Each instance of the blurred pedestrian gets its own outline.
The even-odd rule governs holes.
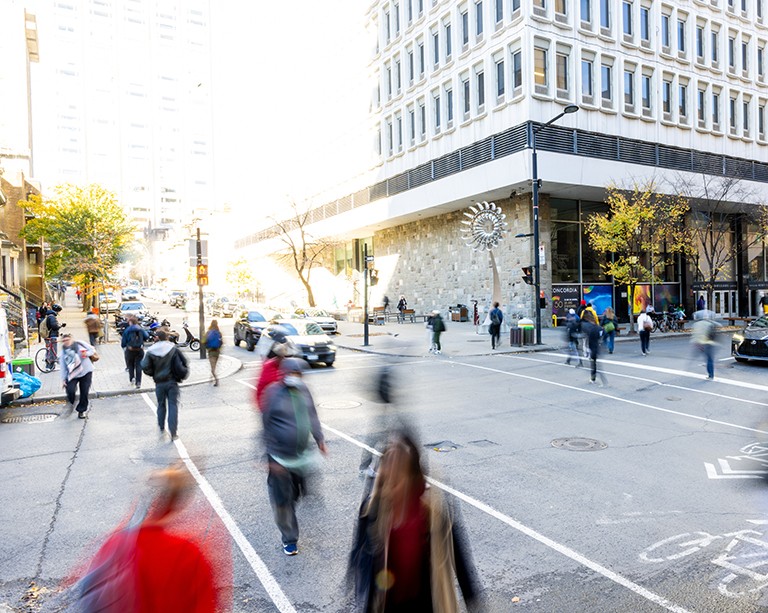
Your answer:
[[[75,406],[76,395],[79,389],[79,400],[76,407],[78,418],[84,419],[89,406],[89,392],[92,380],[93,363],[90,358],[96,354],[95,348],[89,344],[74,340],[71,334],[65,333],[61,335],[62,347],[60,358],[60,367],[62,379],[62,386],[66,391],[67,400],[71,406]]]
[[[702,311],[706,309],[706,302],[703,296],[704,295],[700,295],[697,301],[696,308],[697,311]]]
[[[299,497],[306,492],[306,479],[316,469],[319,459],[310,445],[310,434],[314,439],[321,453],[325,454],[327,450],[313,399],[302,378],[302,371],[307,367],[305,362],[298,358],[284,358],[281,363],[282,379],[268,386],[263,395],[264,410],[262,414],[264,438],[269,472],[267,482],[274,519],[281,534],[283,550],[286,555],[293,556],[298,553],[297,545],[299,530],[295,509]]]
[[[653,321],[650,314],[653,310],[651,306],[648,306],[645,312],[640,313],[637,318],[637,325],[641,346],[641,351],[644,356],[650,353],[649,346],[651,332],[653,328]]]
[[[385,313],[389,312],[390,301],[389,297],[385,294],[383,297],[383,305]]]
[[[217,320],[211,320],[211,321],[205,337],[205,345],[207,352],[214,386],[218,386],[218,379],[216,375],[216,369],[223,343],[222,336],[218,326]]]
[[[466,538],[455,511],[444,502],[442,492],[435,486],[428,488],[418,446],[406,433],[395,433],[389,441],[381,459],[372,492],[361,504],[349,565],[349,572],[354,584],[356,610],[361,613],[386,612],[453,613],[459,610],[455,584],[457,580],[467,608],[479,605],[479,589]]]
[[[129,325],[123,332],[121,339],[121,346],[124,351],[125,362],[128,370],[130,384],[135,384],[136,389],[140,389],[141,385],[142,375],[141,363],[144,357],[144,343],[148,340],[149,336],[148,332],[138,324],[138,319],[134,316],[129,316],[127,321]]]
[[[582,362],[581,355],[579,351],[579,344],[582,338],[581,327],[582,323],[575,310],[570,308],[566,317],[566,337],[568,349],[568,357],[566,361],[567,366],[571,364],[572,359],[578,359],[577,367],[582,367]]]
[[[188,362],[176,345],[168,340],[168,330],[161,328],[156,331],[157,342],[147,350],[141,365],[143,372],[154,378],[157,404],[157,415],[158,425],[161,435],[165,432],[166,417],[172,441],[177,438],[179,389],[178,383],[186,379],[189,373]]]
[[[407,301],[404,295],[401,294],[397,305],[397,309],[399,312],[399,322],[402,323],[404,322],[404,311],[408,308]]]
[[[602,329],[600,325],[592,323],[588,321],[582,321],[582,331],[586,337],[589,349],[590,371],[590,383],[595,383],[598,372],[597,365],[601,342]],[[602,386],[608,382],[603,372],[599,372],[601,381],[600,384]]]
[[[692,333],[691,340],[694,350],[704,354],[706,361],[707,379],[711,380],[714,379],[714,354],[716,347],[716,335],[719,325],[710,317],[708,317],[706,311],[702,310],[697,312],[694,316],[696,320],[692,328]]]
[[[101,329],[101,322],[96,314],[89,312],[84,321],[89,337],[90,344],[94,346],[98,343]]]
[[[489,314],[490,321],[489,330],[491,337],[491,345],[493,350],[500,345],[500,336],[501,328],[504,317],[503,313],[499,307],[499,302],[493,302],[493,307]]]
[[[612,307],[607,307],[602,316],[600,321],[603,331],[603,341],[608,349],[609,354],[613,354],[615,337],[617,331],[618,321]]]
[[[264,412],[263,396],[266,389],[270,384],[282,379],[283,375],[280,366],[283,359],[295,355],[296,351],[294,347],[287,337],[288,331],[284,326],[273,326],[268,333],[263,333],[257,345],[257,350],[264,361],[260,373],[254,395],[255,404],[260,411]]]
[[[225,574],[218,570],[192,536],[179,531],[179,517],[189,498],[194,483],[188,472],[180,466],[153,473],[149,483],[156,491],[149,504],[139,505],[127,525],[114,533],[97,552],[85,574],[76,586],[80,593],[77,611],[135,613],[154,613],[176,611],[194,613],[213,613],[229,609],[224,593],[218,591],[214,573]],[[232,579],[221,576],[220,583]]]
[[[440,338],[442,333],[445,329],[445,324],[442,318],[439,310],[433,310],[431,316],[431,321],[428,321],[427,326],[430,331],[431,329],[431,345],[430,352],[437,354],[441,354],[441,343]]]

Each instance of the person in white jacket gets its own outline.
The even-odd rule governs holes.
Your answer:
[[[650,353],[649,348],[651,330],[653,329],[653,321],[649,314],[653,311],[653,307],[648,306],[646,312],[642,312],[637,319],[637,327],[641,345],[641,351],[644,356]]]
[[[60,359],[60,367],[62,378],[62,385],[66,390],[67,399],[70,405],[74,406],[78,387],[80,396],[76,408],[78,418],[84,419],[89,406],[89,395],[94,367],[90,357],[96,353],[95,348],[91,345],[82,341],[75,341],[70,333],[61,334],[62,348]]]

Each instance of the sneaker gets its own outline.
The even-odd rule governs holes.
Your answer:
[[[136,389],[140,389],[141,388],[141,384],[136,384],[135,387]]]
[[[178,439],[179,438],[177,434],[173,433],[175,434],[171,434],[171,440],[174,441]]]
[[[78,412],[78,418],[81,419],[86,419],[86,416],[84,411],[82,412]]]
[[[298,554],[297,544],[285,544],[287,545],[283,545],[283,550],[286,555],[290,556],[294,556]]]

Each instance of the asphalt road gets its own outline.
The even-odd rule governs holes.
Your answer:
[[[397,377],[397,411],[417,427],[434,480],[459,507],[490,611],[752,612],[768,585],[768,515],[764,474],[768,473],[767,375],[765,366],[734,364],[722,348],[715,381],[704,381],[705,365],[689,351],[687,338],[653,343],[651,356],[642,357],[636,345],[624,343],[601,364],[608,381],[604,387],[588,384],[588,370],[566,366],[562,355],[546,353],[447,359],[436,357],[392,361]],[[178,444],[157,438],[149,394],[96,400],[88,421],[62,416],[48,423],[0,424],[1,508],[6,518],[0,535],[0,602],[17,608],[30,580],[52,589],[95,550],[103,536],[124,517],[142,489],[148,471],[186,455],[205,481],[193,505],[197,517],[215,526],[222,547],[232,548],[234,611],[351,611],[345,580],[346,562],[364,483],[357,474],[362,445],[384,407],[373,400],[371,385],[382,358],[341,350],[334,369],[315,368],[306,376],[325,427],[329,452],[313,494],[300,504],[300,555],[284,557],[270,511],[261,456],[260,424],[249,399],[259,370],[252,353],[230,347],[247,366],[217,388],[201,386],[183,390]],[[578,438],[595,439],[595,450],[579,451],[585,441],[565,441],[566,448],[553,446],[553,440]],[[49,601],[45,594],[38,599],[42,611]]]

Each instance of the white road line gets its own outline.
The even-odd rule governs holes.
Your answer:
[[[199,471],[189,456],[187,450],[179,437],[174,442],[179,455],[195,479],[203,493],[235,541],[269,596],[279,611],[283,613],[296,613],[296,611],[269,570],[226,509],[223,503],[216,492],[206,479]],[[155,405],[151,402],[147,393],[141,393],[142,397],[152,411],[156,411]]]
[[[688,610],[609,569],[604,566],[589,559],[572,549],[553,540],[498,511],[486,504],[451,487],[432,478],[428,478],[429,483],[437,487],[520,532],[602,576],[628,589],[634,593],[674,613],[690,613]],[[342,432],[322,422],[322,427],[357,446],[377,455],[381,455],[378,451]]]
[[[611,399],[624,403],[660,412],[676,415],[703,422],[720,425],[736,429],[762,434],[768,435],[768,430],[763,430],[726,422],[720,421],[652,405],[619,397],[592,389],[587,389],[580,387],[552,381],[518,373],[513,373],[498,369],[456,361],[452,361],[451,364],[464,366],[471,368],[502,374],[513,377],[529,380],[584,393]]]
[[[736,401],[742,403],[751,404],[768,407],[768,402],[762,402],[754,400],[731,396],[710,391],[682,386],[664,382],[648,378],[605,370],[601,367],[600,371],[613,377],[632,379],[665,387],[706,395],[712,396],[723,399]],[[572,369],[575,368],[562,362],[555,362],[535,358],[520,356],[503,356],[503,357],[540,363]],[[611,362],[606,362],[598,360],[602,365],[611,364]],[[587,367],[582,369],[587,372]]]

